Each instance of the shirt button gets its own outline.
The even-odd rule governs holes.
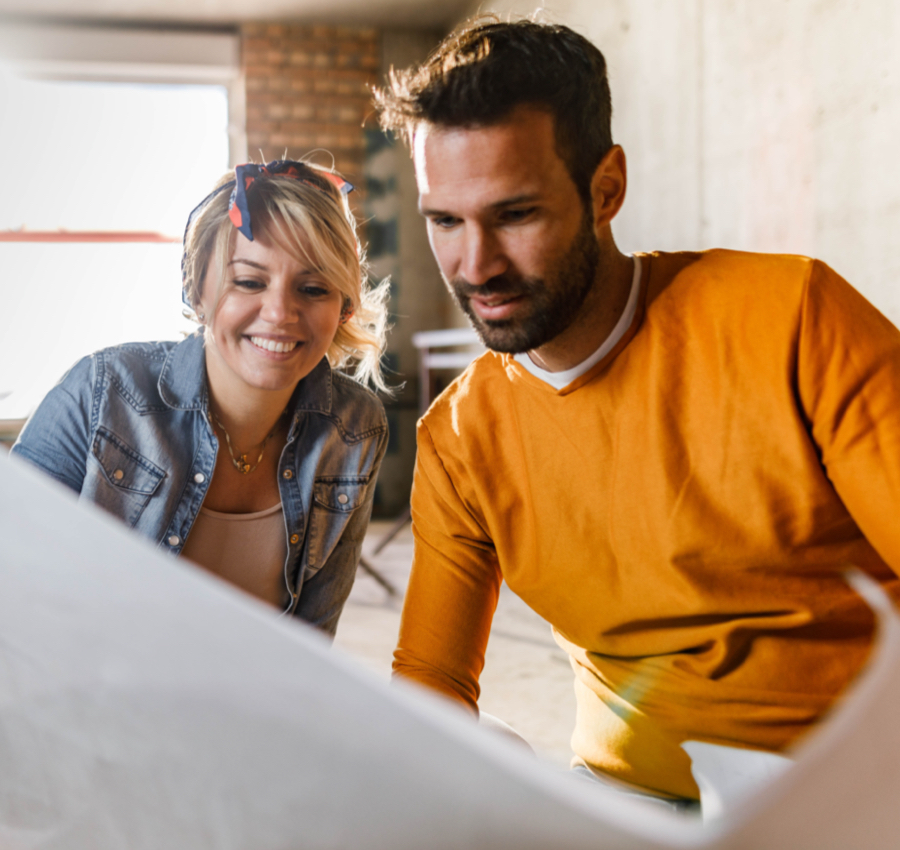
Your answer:
[[[198,472],[198,473],[194,475],[194,481],[199,484],[204,482],[206,480],[206,476],[202,473]]]
[[[290,542],[292,545],[296,545],[299,541],[300,537],[298,534],[292,534],[290,537]]]
[[[124,473],[121,469],[117,469],[113,474],[113,476],[117,481],[121,481],[124,477]]]
[[[167,541],[170,546],[174,547],[178,546],[181,541],[179,535],[171,535]]]
[[[346,504],[349,500],[348,495],[342,493],[338,495],[337,500],[342,505]]]
[[[282,474],[283,478],[289,480],[293,477],[293,472],[289,469],[285,469]]]

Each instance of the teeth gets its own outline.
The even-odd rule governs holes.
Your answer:
[[[268,351],[278,353],[282,353],[291,351],[299,345],[299,341],[289,342],[282,342],[254,336],[251,336],[250,339],[253,344]]]

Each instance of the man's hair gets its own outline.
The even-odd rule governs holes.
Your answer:
[[[501,123],[517,106],[528,105],[545,110],[553,116],[557,149],[583,199],[590,203],[590,181],[599,163],[612,146],[610,123],[611,105],[605,60],[601,52],[585,38],[565,26],[539,23],[530,20],[504,21],[493,16],[473,18],[445,39],[422,65],[402,71],[391,70],[387,86],[374,92],[383,128],[399,133],[410,147],[416,127],[423,122],[444,127],[473,128]]]

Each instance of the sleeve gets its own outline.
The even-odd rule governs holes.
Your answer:
[[[495,550],[485,529],[461,497],[439,456],[428,427],[423,420],[418,427],[418,449],[412,496],[412,510],[415,550],[411,575],[403,609],[398,646],[394,655],[394,675],[414,681],[463,703],[475,712],[480,691],[478,681],[482,669],[493,616],[498,600],[501,576]]]
[[[826,473],[844,504],[863,534],[894,572],[900,574],[900,388],[900,331],[859,293],[827,266],[815,261],[810,272],[803,306],[798,351],[798,392]]]
[[[378,473],[387,447],[388,433],[386,428],[381,435],[363,501],[353,512],[331,554],[316,574],[302,585],[299,604],[293,614],[333,638],[335,634],[340,616],[354,583],[365,535],[371,516]]]
[[[90,450],[91,416],[96,364],[92,355],[81,359],[45,397],[29,419],[11,450],[11,454],[23,458],[75,492],[80,493],[85,478],[87,458]]]

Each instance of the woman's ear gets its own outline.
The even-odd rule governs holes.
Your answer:
[[[627,184],[627,167],[625,153],[620,145],[614,145],[603,158],[594,173],[591,183],[592,210],[594,229],[597,234],[609,225],[620,209],[624,201]]]

